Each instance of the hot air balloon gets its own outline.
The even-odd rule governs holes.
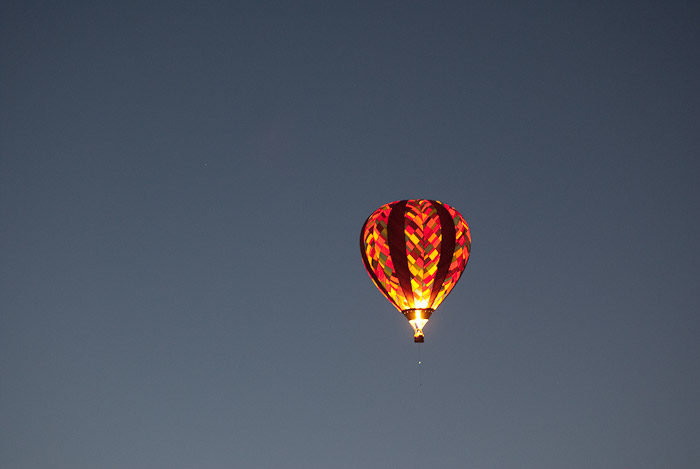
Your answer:
[[[448,205],[434,200],[415,199],[397,201],[383,205],[370,215],[362,227],[360,238],[360,247],[364,264],[375,285],[388,300],[407,318],[413,329],[415,342],[424,342],[423,329],[432,314],[454,287],[466,266],[470,253],[471,239],[468,225],[460,213]]]

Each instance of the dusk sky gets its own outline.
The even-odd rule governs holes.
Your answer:
[[[700,467],[700,5],[695,1],[388,2],[278,1],[185,2],[7,1],[0,5],[0,468],[5,469],[376,468],[691,469]],[[425,344],[414,344],[410,324],[375,288],[361,261],[358,238],[364,220],[383,203],[412,198],[438,199],[458,209],[471,227],[472,253],[465,274],[425,327]]]

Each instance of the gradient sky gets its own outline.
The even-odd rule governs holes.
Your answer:
[[[406,1],[59,2],[5,1],[0,7],[0,457],[2,469],[377,468],[700,468],[700,4],[690,1],[422,2]],[[414,345],[410,325],[380,294],[363,268],[357,241],[363,220],[381,204],[404,198],[437,198],[457,208],[470,224],[474,248],[465,275],[427,325],[425,345]],[[418,347],[422,355],[422,387],[418,375]]]

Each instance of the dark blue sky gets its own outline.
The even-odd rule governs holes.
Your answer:
[[[700,217],[700,6],[692,2],[114,2],[5,1],[0,12],[0,468],[424,468],[687,468],[700,466]],[[364,218],[382,204],[404,198],[434,198],[456,207],[471,225],[473,252],[462,280],[429,322],[422,352],[422,387],[418,383],[417,351],[409,324],[377,291],[363,268],[357,244]]]

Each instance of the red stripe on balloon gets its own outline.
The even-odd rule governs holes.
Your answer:
[[[456,239],[456,234],[454,221],[448,210],[438,201],[429,201],[436,210],[439,216],[441,232],[440,253],[437,269],[429,303],[429,307],[433,307],[434,302],[441,289],[449,270],[454,252]]]
[[[402,290],[406,299],[408,308],[414,308],[414,301],[411,283],[411,276],[408,265],[408,260],[406,250],[405,227],[405,214],[408,200],[403,200],[396,203],[392,208],[388,218],[388,224],[387,239],[394,270]]]

